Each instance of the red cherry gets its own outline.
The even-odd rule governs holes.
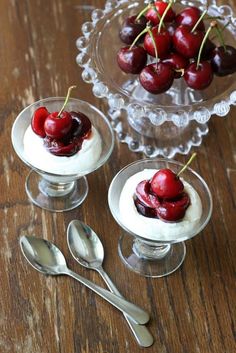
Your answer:
[[[151,194],[151,185],[149,180],[144,180],[137,185],[136,190],[136,195],[140,202],[142,202],[142,204],[150,208],[155,208],[159,206],[161,204],[156,196]]]
[[[204,33],[198,30],[195,30],[192,34],[191,29],[192,28],[184,25],[180,25],[176,30],[173,37],[173,42],[175,50],[182,55],[187,58],[192,58],[196,56],[197,55],[204,37]]]
[[[163,93],[164,92],[168,90],[171,86],[173,82],[174,78],[174,72],[172,68],[169,64],[165,64],[165,63],[160,62],[158,63],[151,64],[145,67],[141,72],[139,77],[141,85],[149,92],[155,94]]]
[[[164,200],[156,210],[157,214],[158,217],[166,221],[174,222],[182,219],[185,215],[186,210],[190,204],[190,199],[187,193],[182,193],[177,199],[169,201],[168,200]]]
[[[44,128],[47,136],[52,138],[55,139],[60,139],[66,136],[70,130],[72,126],[72,118],[71,116],[68,112],[64,111],[60,114],[59,118],[58,116],[58,112],[54,112],[49,115],[46,119],[44,124]]]
[[[136,46],[130,49],[130,47],[124,47],[119,50],[117,54],[117,60],[118,64],[122,71],[129,73],[136,74],[140,73],[146,64],[147,60],[147,54],[143,47]]]
[[[189,65],[189,66],[186,70],[184,76],[184,78],[188,86],[196,90],[200,90],[204,89],[210,85],[213,79],[213,72],[212,67],[209,62],[205,61],[201,62],[200,61],[198,68],[197,67],[197,63],[193,63]]]
[[[168,199],[176,198],[177,197],[183,192],[184,186],[181,180],[177,176],[174,172],[169,169],[162,169],[155,173],[151,181],[151,188],[152,190],[158,197]]]
[[[187,7],[177,15],[175,20],[177,25],[179,26],[181,25],[185,25],[191,27],[191,29],[193,28],[199,19],[201,15],[201,11],[196,7]],[[203,31],[205,30],[205,27],[203,21],[201,21],[198,26],[197,29]]]
[[[213,51],[211,57],[211,63],[214,73],[218,76],[225,76],[234,73],[236,70],[236,50],[233,46],[226,45],[225,47],[221,46],[222,47],[216,47]]]
[[[44,124],[46,119],[49,115],[50,114],[46,108],[44,107],[39,107],[34,113],[31,120],[31,126],[33,131],[38,135],[43,138],[47,135],[46,134],[44,128]]]
[[[128,44],[132,44],[136,37],[144,30],[146,26],[147,20],[144,16],[141,16],[137,21],[136,17],[138,16],[131,16],[127,18],[126,18],[122,25],[122,27],[120,33],[120,38],[124,43]],[[141,37],[140,40],[141,42],[141,39],[144,37]]]
[[[168,5],[168,2],[158,1],[157,0],[154,4],[155,8],[153,7],[148,10],[145,16],[148,20],[152,22],[153,25],[156,25],[160,23],[159,17],[161,18],[164,13],[164,12]],[[175,13],[171,7],[167,12],[164,19],[164,22],[172,22],[175,18]],[[158,12],[159,16],[157,14]]]
[[[161,61],[164,63],[169,64],[172,66],[173,70],[176,70],[185,69],[189,64],[189,60],[177,53],[170,53],[166,58]],[[179,78],[182,76],[181,72],[177,72],[175,71],[175,78]]]
[[[170,51],[171,43],[171,37],[168,31],[162,30],[158,33],[158,27],[155,27],[151,29],[153,36],[157,49],[158,57],[161,58],[165,57],[169,52]],[[151,36],[147,33],[144,39],[144,47],[148,54],[154,57],[155,57],[155,48]]]

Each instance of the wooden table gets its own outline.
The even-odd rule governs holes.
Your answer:
[[[75,62],[76,53],[75,40],[80,34],[81,24],[90,18],[90,6],[83,8],[81,0],[0,0],[0,75],[1,79],[0,92],[0,220],[1,238],[0,259],[1,279],[0,302],[0,353],[131,353],[144,351],[138,347],[120,313],[100,298],[72,279],[64,277],[44,277],[28,266],[20,251],[18,241],[21,234],[34,234],[54,242],[59,246],[65,255],[71,268],[100,285],[104,285],[97,273],[81,268],[72,258],[66,245],[66,229],[69,222],[76,217],[91,225],[100,235],[105,248],[106,259],[104,266],[125,297],[147,309],[153,315],[149,327],[155,338],[155,344],[147,351],[158,353],[231,353],[236,352],[235,301],[235,289],[236,243],[235,239],[236,219],[235,215],[236,201],[236,109],[232,109],[227,119],[214,117],[209,124],[210,132],[198,150],[198,156],[192,165],[205,179],[210,186],[214,201],[214,210],[210,223],[202,234],[187,242],[187,256],[182,268],[166,278],[150,279],[142,277],[128,270],[121,262],[117,253],[117,242],[122,231],[113,219],[107,205],[107,191],[112,178],[120,168],[143,156],[129,152],[126,145],[116,144],[112,157],[106,165],[88,177],[90,188],[89,194],[82,206],[70,212],[59,214],[44,211],[32,205],[27,198],[24,188],[24,183],[28,170],[12,150],[10,135],[12,124],[18,113],[28,104],[42,97],[64,95],[69,85],[76,83],[79,89],[73,94],[90,102],[105,111],[102,101],[94,98],[90,86],[82,82],[80,70]],[[102,7],[104,0],[85,1],[91,6]],[[186,157],[176,156],[179,161],[186,161]]]

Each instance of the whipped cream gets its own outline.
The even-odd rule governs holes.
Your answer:
[[[84,140],[82,144],[82,148],[75,154],[69,157],[65,156],[56,156],[52,154],[45,148],[43,144],[44,142],[42,138],[34,133],[30,124],[25,133],[23,142],[24,146],[24,150],[25,156],[28,162],[34,167],[46,172],[56,174],[64,175],[79,174],[94,168],[100,157],[102,150],[102,141],[100,135],[97,130],[93,126],[89,138]]]
[[[144,169],[144,170],[135,174],[128,179],[127,180],[121,192],[119,204],[119,210],[122,222],[128,230],[144,238],[158,241],[167,241],[176,240],[181,237],[191,234],[198,225],[202,214],[202,204],[199,196],[196,190],[188,183],[181,178],[184,185],[184,191],[190,196],[190,204],[186,211],[184,218],[180,221],[176,222],[165,222],[159,219],[146,217],[138,213],[133,199],[137,185],[144,180],[151,179],[158,170],[152,169]]]

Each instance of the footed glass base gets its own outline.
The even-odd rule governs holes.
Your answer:
[[[171,244],[155,244],[152,242],[144,242],[131,236],[127,234],[123,234],[119,240],[118,251],[120,256],[125,265],[130,269],[144,276],[154,278],[166,276],[174,272],[180,267],[184,260],[186,253],[186,245],[182,242],[170,245]]]
[[[46,179],[44,177],[32,170],[27,177],[25,185],[26,191],[28,196],[33,203],[38,206],[42,208],[50,211],[59,212],[68,211],[74,209],[82,203],[86,197],[88,193],[88,186],[87,179],[84,177],[71,182],[53,182]]]

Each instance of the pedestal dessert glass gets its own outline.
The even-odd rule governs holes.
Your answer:
[[[197,192],[200,198],[202,205],[202,213],[199,221],[191,231],[183,232],[179,235],[175,235],[163,237],[158,234],[154,234],[153,238],[151,239],[142,234],[135,233],[125,225],[120,212],[119,204],[121,192],[128,178],[137,173],[147,169],[153,169],[158,170],[164,168],[168,168],[177,173],[183,165],[177,161],[163,159],[146,159],[134,162],[125,167],[116,175],[111,183],[108,194],[108,201],[111,212],[117,223],[125,230],[119,241],[118,249],[121,259],[128,268],[142,275],[149,277],[161,277],[170,274],[179,268],[183,262],[186,254],[186,249],[184,241],[189,239],[201,232],[207,224],[210,219],[212,211],[212,199],[210,191],[205,181],[196,172],[189,168],[184,171],[184,180],[190,184]]]
[[[83,68],[82,77],[85,82],[92,84],[94,96],[106,100],[112,125],[120,141],[126,143],[131,151],[144,153],[149,157],[155,157],[159,155],[168,158],[173,158],[176,153],[188,154],[192,146],[199,146],[202,141],[202,137],[208,133],[207,121],[214,115],[225,117],[229,113],[231,105],[236,105],[236,74],[223,77],[214,77],[212,84],[206,90],[198,91],[188,88],[183,78],[175,80],[173,85],[167,92],[157,95],[150,94],[140,86],[138,75],[129,75],[122,72],[116,63],[116,53],[124,45],[120,40],[119,31],[125,18],[138,13],[145,7],[145,1],[141,0],[136,1],[124,0],[107,0],[104,9],[95,9],[92,13],[91,22],[85,22],[82,27],[83,36],[78,38],[76,44],[80,52],[75,60]],[[208,3],[203,0],[192,1],[182,0],[175,2],[174,6],[177,12],[187,6],[196,6],[203,11],[208,5],[208,15],[213,16],[221,16],[220,26],[230,23],[224,31],[225,42],[236,47],[236,19],[232,8],[227,5],[218,6],[214,0]],[[216,38],[214,43],[219,44]],[[206,28],[210,24],[206,22]]]
[[[59,111],[65,101],[64,97],[56,97],[52,98],[46,98],[32,104],[24,109],[17,117],[12,128],[12,143],[16,153],[22,161],[32,169],[27,177],[25,186],[27,194],[33,203],[42,208],[47,210],[60,212],[73,209],[82,203],[86,197],[88,192],[88,184],[85,176],[102,166],[108,159],[113,149],[114,143],[114,137],[112,129],[109,122],[102,112],[95,107],[86,102],[74,98],[69,99],[66,110],[71,111],[81,112],[87,116],[100,135],[101,139],[101,152],[99,157],[93,165],[88,169],[79,166],[78,171],[72,174],[64,173],[55,173],[50,171],[50,165],[43,170],[30,162],[25,152],[23,143],[25,131],[31,123],[32,116],[36,109],[43,106],[47,108],[49,112]],[[78,153],[83,150],[83,144],[81,149]],[[61,157],[56,157],[60,160]]]

